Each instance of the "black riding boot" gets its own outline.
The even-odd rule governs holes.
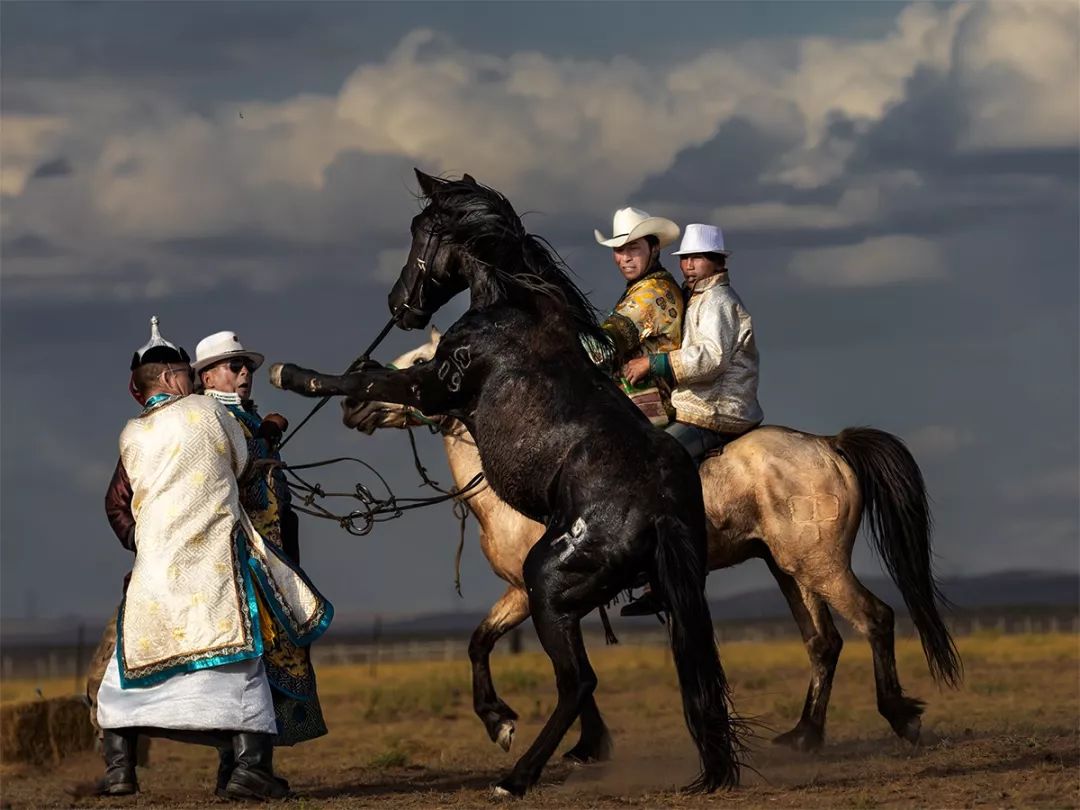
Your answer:
[[[215,791],[215,795],[221,798],[227,798],[226,788],[235,766],[235,756],[231,745],[228,747],[222,747],[218,749],[219,761]]]
[[[233,751],[235,759],[235,764],[225,788],[226,797],[241,799],[277,799],[289,797],[290,793],[287,783],[274,776],[272,763],[273,755],[272,735],[264,733],[240,732],[233,737]]]
[[[135,767],[137,734],[132,730],[111,730],[105,729],[103,733],[102,743],[106,769],[104,777],[95,784],[97,795],[108,796],[130,795],[139,791]]]
[[[620,616],[625,617],[629,617],[644,616],[658,614],[666,610],[667,608],[651,589],[645,591],[641,596],[626,605],[624,605],[620,611]]]

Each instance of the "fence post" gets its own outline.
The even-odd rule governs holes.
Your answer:
[[[382,633],[382,625],[381,614],[376,614],[373,621],[372,638],[372,652],[369,671],[372,676],[377,675],[377,668],[380,655],[380,645]]]
[[[73,694],[80,694],[84,692],[86,688],[82,677],[83,671],[85,632],[85,624],[79,623],[77,630],[77,635],[75,659],[74,671],[75,685]]]

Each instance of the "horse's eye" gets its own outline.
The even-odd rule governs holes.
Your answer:
[[[421,364],[428,361],[425,358],[419,357],[415,359],[414,359],[412,363],[413,366]]]

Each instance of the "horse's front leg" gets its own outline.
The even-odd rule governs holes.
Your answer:
[[[517,714],[497,695],[490,668],[490,654],[495,644],[501,637],[524,621],[529,615],[528,596],[524,589],[511,585],[500,599],[492,607],[484,621],[476,628],[470,640],[468,651],[472,666],[474,710],[483,722],[491,740],[508,752],[512,744]]]
[[[270,370],[270,381],[276,387],[310,397],[343,396],[355,401],[382,401],[414,407],[424,412],[439,413],[440,409],[448,406],[448,389],[439,382],[433,369],[419,366],[399,371],[384,368],[373,363],[371,367],[352,373],[341,375],[324,374],[292,364],[274,364]]]

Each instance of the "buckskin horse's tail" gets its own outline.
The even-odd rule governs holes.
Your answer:
[[[708,792],[737,785],[739,780],[743,725],[731,711],[730,692],[717,650],[709,608],[704,591],[706,563],[702,549],[696,547],[690,527],[674,516],[662,515],[655,520],[657,536],[656,579],[652,584],[659,589],[669,608],[670,639],[682,695],[685,720],[700,755],[702,771],[688,789]]]
[[[863,510],[874,544],[888,571],[901,593],[920,637],[933,679],[954,687],[963,679],[962,661],[952,638],[941,617],[938,606],[948,604],[940,592],[932,571],[932,523],[923,476],[914,458],[900,439],[886,432],[870,428],[846,428],[833,439],[833,446],[854,469],[860,485],[863,501]]]

